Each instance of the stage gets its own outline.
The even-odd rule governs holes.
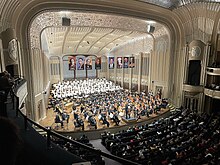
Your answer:
[[[157,94],[154,97],[152,93],[136,92],[132,92],[128,90],[124,90],[119,86],[114,85],[113,83],[104,79],[87,79],[89,80],[64,82],[53,85],[49,99],[47,114],[45,118],[39,122],[42,125],[60,133],[71,133],[69,134],[78,133],[90,133],[100,136],[99,132],[108,131],[112,131],[120,129],[125,129],[130,126],[141,124],[162,117],[170,111],[168,106],[166,100],[161,99],[161,96]],[[75,90],[81,92],[79,95],[74,95]],[[87,88],[90,84],[91,88]]]
[[[47,112],[47,117],[44,119],[40,121],[40,124],[46,127],[51,127],[51,129],[62,134],[69,135],[75,137],[79,137],[84,133],[90,137],[90,139],[95,139],[100,138],[100,136],[101,132],[105,131],[109,131],[113,133],[118,131],[121,130],[126,129],[129,127],[136,125],[138,125],[151,122],[159,118],[167,116],[171,113],[168,112],[170,112],[169,108],[165,109],[161,109],[159,113],[158,111],[158,114],[151,114],[149,117],[145,116],[141,116],[141,119],[131,119],[131,122],[128,122],[123,119],[121,118],[123,117],[118,118],[121,120],[119,126],[116,126],[114,122],[112,122],[109,118],[108,120],[110,124],[110,125],[108,128],[107,126],[102,124],[103,123],[99,121],[98,116],[95,116],[95,118],[97,122],[97,129],[89,125],[89,123],[85,121],[84,124],[85,128],[83,132],[81,128],[75,128],[73,122],[73,116],[71,113],[70,116],[69,123],[64,122],[64,127],[62,128],[60,124],[56,125],[58,124],[54,123],[54,119],[56,114],[51,107]]]

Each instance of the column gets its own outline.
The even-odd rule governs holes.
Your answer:
[[[138,76],[138,92],[140,92],[141,88],[141,84],[142,70],[142,65],[143,61],[142,63],[143,57],[143,53],[140,53],[139,56],[139,60],[138,73],[139,73]]]
[[[62,61],[63,57],[59,57],[60,69],[59,67],[60,71],[60,81],[63,81],[63,59]],[[75,77],[75,76],[74,74],[74,79]],[[75,74],[75,70],[74,73]]]
[[[124,89],[124,67],[122,65],[121,74],[121,85]],[[124,64],[124,56],[122,56],[122,64]]]
[[[184,72],[184,84],[187,84],[188,80],[188,72],[189,62],[188,58],[189,54],[189,47],[188,43],[186,43],[185,48],[185,65],[184,69],[185,67]]]
[[[133,89],[132,88],[132,82],[133,72],[133,68],[129,68],[130,72],[129,73],[129,90]]]
[[[153,51],[151,50],[149,58],[149,69],[148,82],[148,91],[153,90],[151,84],[152,78],[151,80],[152,68],[152,57]]]

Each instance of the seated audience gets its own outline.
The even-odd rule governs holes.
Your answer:
[[[143,125],[135,126],[131,127],[126,130],[121,131],[117,133],[112,134],[108,132],[102,133],[102,144],[113,154],[138,163],[143,164],[176,164],[180,165],[203,164],[209,163],[215,165],[213,164],[219,163],[220,157],[220,139],[220,118],[218,115],[212,116],[205,114],[197,114],[194,112],[187,109],[178,109],[168,117],[164,119],[158,119],[151,123]]]

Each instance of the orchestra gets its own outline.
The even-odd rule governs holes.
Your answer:
[[[61,116],[61,120],[64,121],[69,120],[71,114],[73,117],[73,123],[75,128],[79,127],[84,131],[84,122],[86,122],[91,126],[97,129],[97,122],[98,122],[109,127],[112,122],[115,126],[119,126],[122,118],[128,119],[133,118],[138,120],[145,116],[148,117],[152,114],[157,114],[162,108],[166,108],[167,101],[161,98],[161,93],[157,94],[154,96],[152,92],[147,93],[143,92],[139,93],[126,90],[122,89],[121,87],[116,85],[112,82],[103,78],[101,79],[96,79],[78,80],[61,82],[52,85],[50,103],[52,107],[55,107],[55,112]],[[62,94],[66,92],[68,94]]]

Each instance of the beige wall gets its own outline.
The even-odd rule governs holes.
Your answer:
[[[169,70],[170,62],[170,55],[171,57],[170,50],[170,44],[169,37],[166,33],[165,35],[159,37],[155,39],[154,49],[152,53],[151,60],[151,88],[153,92],[156,92],[156,87],[162,87],[162,91],[164,97],[170,97],[170,93],[168,93],[168,86],[172,84],[169,83],[169,74],[172,74],[172,69],[171,71]]]
[[[180,18],[183,29],[182,34],[183,44],[190,43],[194,40],[200,40],[206,44],[209,42],[212,46],[211,47],[210,57],[211,61],[214,57],[216,50],[216,38],[219,31],[218,25],[220,21],[219,22],[220,15],[219,10],[220,12],[220,4],[218,3],[209,3],[205,2],[207,3],[196,3],[190,4],[176,9],[175,8],[173,12]],[[173,95],[172,97],[174,101],[177,105],[181,105],[183,100],[182,99],[182,85],[184,81],[184,73],[187,68],[185,68],[185,56],[187,55],[186,48],[185,46],[181,45],[180,45],[179,49],[175,52],[174,61],[174,66],[173,79],[174,84],[172,90],[173,88]],[[206,53],[204,52],[202,53],[204,54]],[[208,54],[210,53],[206,52]]]

